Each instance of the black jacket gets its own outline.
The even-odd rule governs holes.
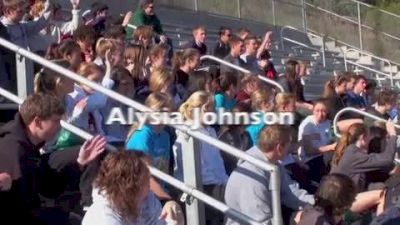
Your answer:
[[[0,128],[0,172],[6,172],[10,174],[13,180],[11,189],[10,191],[0,192],[0,217],[3,221],[7,220],[3,218],[11,218],[15,224],[19,224],[17,221],[27,224],[26,221],[30,221],[31,212],[34,210],[39,208],[40,204],[37,187],[37,182],[39,170],[41,163],[39,149],[43,146],[44,142],[36,145],[31,142],[26,131],[26,127],[18,113],[17,113],[14,120],[11,121]],[[21,222],[19,219],[25,220]]]

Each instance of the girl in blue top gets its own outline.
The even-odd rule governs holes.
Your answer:
[[[273,110],[274,106],[274,96],[272,92],[264,88],[263,88],[256,91],[251,94],[251,104],[253,111],[257,112],[259,113],[260,123],[247,126],[246,131],[248,132],[252,142],[252,146],[256,145],[259,134],[265,125],[264,120],[264,114]]]
[[[237,102],[235,98],[236,95],[238,91],[238,79],[236,75],[232,73],[225,73],[220,76],[217,80],[218,84],[219,84],[220,92],[217,92],[214,97],[215,110],[218,111],[219,107],[225,109],[225,111],[230,111],[233,109]]]
[[[157,168],[166,173],[169,173],[169,162],[170,156],[169,152],[171,144],[170,143],[170,136],[164,129],[166,125],[154,124],[149,119],[143,126],[139,128],[137,123],[133,126],[126,142],[126,149],[128,150],[138,151],[144,153],[144,158],[147,163]],[[145,105],[156,111],[171,111],[173,107],[172,98],[167,94],[156,92],[151,93],[145,101]],[[154,178],[150,178],[150,188],[160,200],[167,200],[171,199],[170,195],[166,193],[159,183]]]

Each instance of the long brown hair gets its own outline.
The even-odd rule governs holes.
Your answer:
[[[346,76],[342,75],[338,75],[335,79],[330,80],[325,83],[323,94],[323,97],[326,98],[332,97],[335,91],[335,88],[345,82],[348,82],[348,78]]]
[[[317,191],[315,195],[315,206],[320,207],[324,210],[326,216],[332,221],[334,221],[334,218],[341,216],[350,208],[357,194],[357,190],[355,185],[353,181],[347,176],[342,174],[330,174],[324,177],[323,176],[320,186]]]
[[[341,137],[337,146],[336,147],[333,159],[332,160],[332,164],[337,166],[344,153],[346,147],[356,142],[360,136],[367,133],[367,130],[363,124],[355,123],[357,124],[352,124],[349,128],[347,132],[344,133]]]
[[[297,95],[299,89],[300,89],[298,80],[299,80],[298,76],[296,72],[296,69],[299,64],[296,60],[289,60],[285,65],[286,69],[285,70],[285,75],[289,85],[290,92],[296,95]],[[296,96],[296,100],[298,97],[300,96]]]
[[[134,151],[122,151],[108,154],[101,165],[97,176],[94,182],[94,186],[99,189],[99,194],[103,192],[113,208],[124,221],[131,221],[136,219],[139,213],[139,208],[140,202],[139,196],[143,194],[144,188],[149,181],[150,175],[149,171],[144,162],[136,155]]]

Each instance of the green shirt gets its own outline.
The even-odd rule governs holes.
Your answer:
[[[155,15],[150,16],[146,15],[142,9],[137,9],[139,10],[136,10],[132,18],[130,19],[129,24],[131,24],[137,26],[145,25],[150,26],[154,29],[152,30],[159,35],[163,35],[163,31],[161,23],[157,16]],[[131,28],[127,26],[126,31],[127,39],[131,39],[133,34],[134,29]]]

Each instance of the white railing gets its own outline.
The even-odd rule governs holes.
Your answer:
[[[184,179],[186,184],[186,178],[190,177],[188,186],[193,186],[193,188],[185,189],[194,196],[192,190],[199,187],[200,179],[197,175],[199,172],[198,164],[199,158],[196,159],[196,146],[194,143],[195,139],[211,144],[221,150],[238,158],[249,162],[266,171],[269,171],[271,175],[270,180],[270,187],[272,195],[272,202],[273,216],[272,220],[274,225],[282,225],[280,193],[280,177],[278,167],[275,165],[253,157],[236,148],[233,147],[219,140],[185,126],[178,126],[174,125],[173,127],[184,132],[190,136],[190,138],[183,153],[183,161],[184,171],[191,171],[195,173],[189,174],[184,173]],[[104,94],[110,98],[135,109],[136,110],[149,112],[153,110],[122,95],[110,90],[52,62],[41,57],[6,40],[0,37],[0,45],[16,53],[56,72],[75,81],[86,85]],[[191,225],[202,225],[201,220],[205,219],[199,213],[203,207],[195,200],[191,205],[187,205],[187,223]],[[248,224],[262,224],[250,220],[246,220],[246,215],[239,213],[233,213],[233,210],[225,207],[223,212],[235,219],[239,217]],[[213,198],[202,196],[196,196],[203,201],[207,201],[207,204],[213,204],[209,200]],[[170,180],[164,176],[159,178],[167,182]],[[18,83],[27,83],[24,80],[18,79]],[[219,203],[215,206],[221,206]],[[20,78],[18,73],[17,78]],[[217,208],[222,209],[223,207]]]
[[[285,49],[285,45],[284,42],[286,41],[297,45],[310,50],[314,51],[319,52],[322,54],[323,66],[326,67],[326,57],[325,42],[325,38],[311,33],[304,33],[304,31],[300,31],[300,30],[294,27],[290,26],[285,26],[281,28],[280,33],[281,47],[283,51]],[[287,30],[294,30],[294,31],[302,33],[307,37],[307,34],[319,38],[321,38],[322,42],[322,44],[321,49],[315,48],[308,45],[304,43],[285,37],[284,36],[284,31]]]
[[[200,60],[202,61],[206,59],[218,62],[219,63],[224,65],[241,72],[244,73],[252,73],[252,72],[244,68],[231,63],[217,57],[210,55],[203,55],[205,56],[201,56]],[[258,78],[263,81],[278,88],[281,92],[285,92],[284,88],[277,82],[273,80],[267,78],[261,75],[257,75]]]
[[[348,71],[348,68],[347,63],[349,63],[353,65],[359,66],[372,72],[376,73],[389,77],[391,83],[391,87],[395,86],[394,85],[393,76],[393,66],[391,62],[387,59],[376,56],[372,54],[360,51],[356,49],[348,49],[344,51],[344,58],[345,66],[345,70]],[[353,61],[349,61],[347,55],[351,52],[355,52],[361,56],[367,56],[380,61],[387,64],[390,68],[390,70],[389,74],[374,69],[364,65],[362,65]]]
[[[157,169],[152,166],[148,166],[151,174],[156,177],[166,182],[182,191],[187,194],[196,198],[197,199],[202,200],[206,203],[220,211],[225,213],[234,218],[242,222],[249,224],[260,224],[253,220],[249,217],[242,214],[236,210],[230,208],[226,205],[212,198],[200,191],[194,188],[189,186],[173,177]],[[59,122],[63,128],[82,138],[86,140],[93,138],[93,136],[85,131],[64,121]],[[0,96],[3,96],[19,105],[23,103],[22,99],[8,91],[0,87]],[[106,147],[107,151],[115,152],[119,150],[115,147],[108,144]]]
[[[341,136],[338,130],[337,124],[338,120],[343,113],[350,112],[355,113],[368,117],[377,121],[384,122],[390,121],[374,115],[370,113],[351,107],[347,107],[342,109],[335,115],[333,122],[333,127],[334,133],[339,139]],[[398,129],[400,129],[400,125],[396,124],[394,126]]]

